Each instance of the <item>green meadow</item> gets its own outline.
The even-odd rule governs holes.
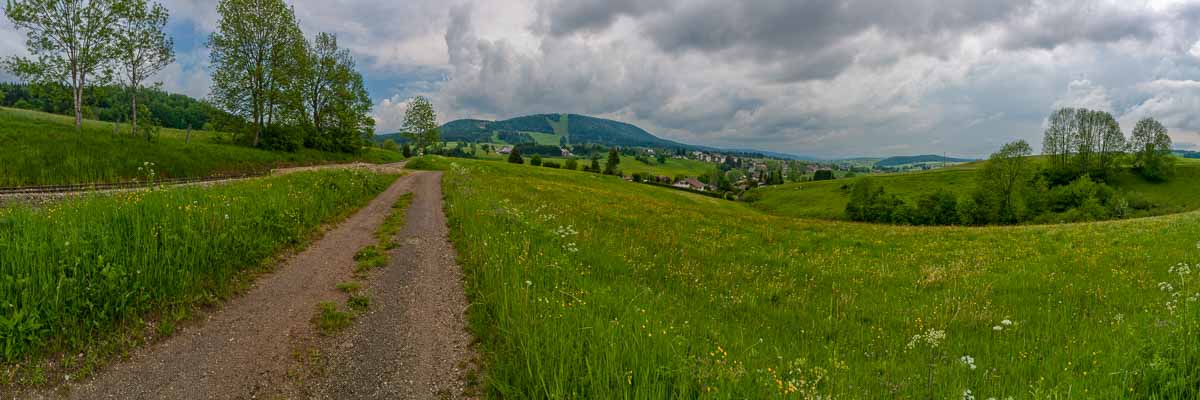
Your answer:
[[[1158,399],[1194,398],[1200,381],[1200,284],[1195,266],[1200,260],[1200,213],[1084,224],[976,228],[883,226],[771,215],[749,206],[588,173],[491,162],[429,157],[413,163],[412,167],[445,170],[444,189],[451,234],[465,272],[464,284],[473,306],[467,312],[487,369],[482,387],[491,398],[955,398],[1135,398]]]
[[[848,220],[845,212],[853,184],[864,177],[828,181],[806,182],[756,188],[748,198],[754,207],[771,214],[794,217],[839,220]],[[1170,214],[1200,209],[1200,162],[1179,159],[1174,177],[1163,183],[1148,182],[1128,170],[1120,172],[1109,184],[1119,192],[1131,194],[1150,203],[1149,209],[1132,211],[1129,217],[1141,217]],[[898,174],[873,175],[869,178],[888,192],[914,204],[920,196],[945,189],[961,197],[968,196],[977,187],[976,176],[982,161],[938,170]]]
[[[323,152],[304,148],[294,153],[274,152],[228,144],[231,134],[193,130],[188,144],[187,132],[163,128],[154,143],[130,136],[128,125],[119,125],[117,134],[113,135],[113,124],[86,119],[81,133],[75,131],[72,117],[0,107],[0,187],[13,186],[111,182],[146,178],[138,168],[148,161],[157,164],[158,178],[183,178],[230,174],[258,173],[279,167],[360,161],[376,163],[395,162],[402,158],[399,153],[370,148],[358,155]]]
[[[155,320],[160,333],[166,333],[195,305],[210,304],[233,293],[245,274],[251,273],[285,248],[302,244],[324,224],[338,219],[363,205],[387,187],[397,176],[345,170],[334,170],[255,179],[208,187],[180,187],[92,196],[58,202],[37,208],[19,206],[0,208],[0,356],[0,364],[18,363],[8,372],[18,371],[21,362],[56,353],[74,354],[85,350],[90,359],[110,348],[122,348],[112,334],[127,328],[137,329],[147,317]],[[6,372],[0,384],[12,377]],[[67,355],[66,361],[81,361]]]

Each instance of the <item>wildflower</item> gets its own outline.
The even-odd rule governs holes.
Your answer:
[[[1004,327],[1000,325],[993,326],[993,330],[998,332],[1003,330],[1004,328]]]
[[[965,389],[962,395],[962,400],[975,400],[975,398],[971,390],[969,389]]]
[[[975,359],[969,355],[965,355],[960,358],[960,362],[961,362],[970,369],[974,370],[977,368],[975,364]]]
[[[918,345],[923,343],[932,348],[937,348],[946,336],[945,331],[941,330],[929,329],[926,333],[914,335],[907,344],[907,348],[912,349]]]
[[[1010,326],[1014,323],[1010,320],[1006,319],[1001,321],[1001,324],[1005,326]]]
[[[530,280],[526,280],[525,283],[527,287],[532,286],[532,282]]]

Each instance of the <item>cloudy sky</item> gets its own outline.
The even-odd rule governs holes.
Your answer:
[[[1080,106],[1113,112],[1128,133],[1138,118],[1153,116],[1167,124],[1179,149],[1200,146],[1200,0],[1080,0],[745,0],[293,0],[305,33],[332,32],[355,54],[376,104],[374,112],[381,132],[397,129],[408,98],[422,93],[433,100],[443,122],[464,117],[495,119],[535,113],[566,112],[608,117],[634,123],[661,137],[696,144],[771,150],[830,157],[936,153],[982,157],[1012,139],[1027,139],[1038,149],[1044,119],[1055,107]],[[167,89],[200,97],[208,95],[208,55],[203,42],[216,24],[215,0],[163,0],[172,12],[170,30],[176,39],[178,61],[159,77]],[[0,54],[23,54],[23,37],[6,21],[0,22]]]

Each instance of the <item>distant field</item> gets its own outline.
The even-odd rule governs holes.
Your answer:
[[[241,146],[216,143],[215,138],[223,135],[215,132],[193,131],[190,144],[185,143],[186,132],[165,128],[157,142],[149,143],[143,138],[132,138],[128,132],[128,125],[121,125],[122,132],[114,136],[112,123],[85,120],[82,132],[76,133],[71,117],[18,109],[0,108],[0,168],[0,187],[11,186],[127,181],[136,178],[146,178],[137,169],[146,162],[153,162],[160,178],[178,178],[265,171],[275,167],[358,161],[379,163],[400,161],[400,153],[371,148],[361,155],[322,152],[306,149],[293,153],[272,152]],[[223,134],[227,141],[230,134]]]
[[[652,159],[652,164],[647,164],[637,160],[633,157],[622,155],[619,168],[624,175],[631,175],[635,173],[646,173],[656,176],[664,176],[673,178],[677,176],[687,176],[696,177],[707,174],[711,174],[716,166],[714,164],[695,160],[668,158],[665,164],[658,164],[656,160]],[[479,152],[477,158],[484,160],[503,161],[507,159],[507,155],[494,153],[486,154]],[[567,160],[561,157],[543,157],[544,161],[552,161],[562,164]],[[590,163],[590,159],[577,158],[577,162],[582,166]],[[530,156],[523,156],[528,164]],[[606,157],[600,160],[603,167]]]
[[[796,183],[760,188],[754,191],[762,197],[753,203],[753,207],[780,216],[842,220],[846,219],[845,209],[849,200],[850,188],[860,177],[829,181]],[[1153,209],[1142,211],[1134,211],[1130,217],[1140,217],[1175,213],[1200,209],[1200,162],[1181,161],[1174,178],[1165,183],[1150,183],[1127,171],[1120,174],[1112,183],[1116,190],[1140,194],[1154,205]],[[976,188],[975,174],[979,163],[970,163],[937,170],[900,174],[888,174],[871,176],[873,180],[887,191],[911,202],[920,196],[944,188],[964,197]]]
[[[472,305],[468,313],[485,359],[484,390],[494,398],[958,398],[968,391],[975,398],[1193,398],[1200,375],[1200,305],[1198,274],[1182,274],[1176,264],[1200,262],[1200,213],[1101,223],[992,228],[900,227],[798,219],[768,215],[741,204],[586,173],[481,161],[429,158],[417,166],[444,169],[446,209]]]

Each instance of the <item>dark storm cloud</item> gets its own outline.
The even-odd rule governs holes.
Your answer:
[[[595,32],[607,29],[621,16],[637,17],[653,11],[662,10],[667,6],[667,2],[638,0],[548,0],[541,3],[536,27],[554,36],[562,36],[577,32]]]

